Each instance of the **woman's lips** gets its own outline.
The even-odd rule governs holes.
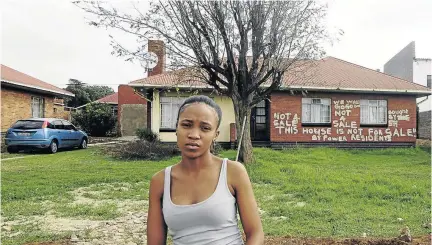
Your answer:
[[[188,143],[185,145],[187,149],[195,150],[199,148],[200,147],[199,144],[195,143]]]

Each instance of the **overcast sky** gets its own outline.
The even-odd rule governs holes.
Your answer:
[[[86,14],[67,0],[2,0],[0,8],[2,16],[1,47],[1,63],[42,80],[60,87],[65,87],[69,78],[79,79],[89,84],[110,85],[117,91],[117,86],[144,77],[145,73],[140,65],[127,62],[110,54],[112,49],[109,43],[108,31],[92,27],[87,24],[85,18]],[[423,58],[432,58],[432,0],[322,0],[329,3],[328,24],[330,30],[342,29],[345,33],[335,45],[327,49],[328,55],[374,69],[382,69],[384,63],[410,42],[416,41],[416,56]],[[121,1],[115,1],[117,5]]]

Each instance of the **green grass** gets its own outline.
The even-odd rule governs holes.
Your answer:
[[[1,153],[1,159],[5,159],[18,157],[22,157],[30,154],[21,154],[23,153],[15,154],[10,154],[6,152],[2,152],[4,153]]]
[[[57,241],[65,239],[66,237],[70,237],[71,232],[59,232],[55,234],[41,231],[38,225],[29,224],[25,225],[16,225],[12,226],[11,232],[17,234],[16,236],[12,237],[6,237],[2,235],[1,244],[6,245],[10,245],[25,244],[31,242],[44,242]]]
[[[370,237],[394,237],[398,235],[399,229],[405,225],[410,227],[412,235],[417,236],[428,234],[429,230],[422,227],[423,223],[430,223],[431,176],[430,169],[430,153],[419,149],[351,150],[342,150],[325,148],[299,149],[276,151],[265,149],[255,149],[256,163],[247,166],[259,207],[263,210],[262,219],[265,233],[269,235],[307,237],[359,237],[365,232]],[[154,173],[178,161],[179,157],[160,162],[142,161],[118,161],[100,153],[96,147],[86,150],[64,151],[52,155],[42,154],[32,157],[6,161],[2,162],[2,214],[8,221],[22,216],[41,215],[50,210],[60,217],[73,217],[100,220],[118,217],[117,205],[111,204],[93,205],[87,204],[73,204],[74,198],[72,191],[82,187],[87,188],[82,197],[99,200],[106,199],[122,199],[147,200],[149,180]],[[24,232],[14,238],[5,238],[4,244],[21,244],[25,241],[36,241],[62,238],[61,234],[48,234],[36,227],[32,232]],[[222,154],[231,159],[235,158],[235,151],[227,151]],[[51,201],[54,205],[46,205],[46,201]]]
[[[431,222],[430,215],[431,211],[430,204],[431,175],[430,170],[430,154],[420,149],[351,150],[343,150],[320,148],[316,149],[298,149],[279,151],[274,151],[267,149],[256,149],[257,163],[247,167],[254,186],[254,190],[260,207],[264,212],[262,218],[266,234],[273,235],[288,235],[304,237],[359,237],[365,232],[368,236],[377,237],[395,237],[404,225],[409,225],[412,235],[421,235],[428,234],[428,229],[423,228],[422,224]],[[403,223],[397,220],[402,217]]]
[[[113,219],[117,218],[120,214],[117,210],[117,205],[113,203],[106,203],[98,205],[82,204],[58,205],[53,210],[61,217],[87,218],[94,220],[104,220]]]

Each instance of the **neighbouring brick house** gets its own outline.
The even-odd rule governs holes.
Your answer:
[[[115,117],[117,117],[118,109],[118,92],[111,94],[97,100],[86,104],[75,108],[77,110],[81,110],[83,109],[90,104],[95,103],[101,103],[110,105],[111,107],[112,112]]]
[[[279,90],[272,93],[269,99],[261,102],[252,110],[251,123],[251,135],[254,145],[269,146],[276,148],[297,145],[328,145],[340,147],[406,147],[416,145],[416,98],[432,94],[431,90],[426,87],[348,62],[332,57],[327,57],[317,61],[302,77],[289,73],[285,74],[283,84]],[[235,145],[236,138],[234,109],[230,98],[213,94],[211,87],[198,81],[182,80],[178,74],[187,72],[187,70],[164,72],[164,61],[163,43],[159,41],[149,45],[149,51],[159,55],[159,62],[147,77],[119,87],[119,124],[129,120],[129,116],[122,115],[122,105],[135,106],[133,119],[141,118],[140,127],[147,127],[160,134],[161,141],[176,142],[175,123],[179,106],[190,93],[191,89],[200,89],[201,93],[209,95],[221,106],[223,114],[218,141],[223,145]],[[158,46],[156,52],[151,48]],[[175,88],[168,92],[168,88]],[[127,103],[120,103],[127,100]]]
[[[5,132],[16,120],[37,117],[48,117],[68,119],[68,112],[64,110],[63,98],[68,97],[72,97],[75,95],[55,86],[1,64],[1,132]]]

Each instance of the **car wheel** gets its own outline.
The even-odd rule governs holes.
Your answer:
[[[20,150],[16,147],[12,147],[11,146],[7,147],[8,154],[9,153],[18,153],[19,151]]]
[[[51,153],[52,154],[57,152],[58,150],[58,145],[57,141],[53,140],[53,142],[52,140],[48,149],[49,153]]]
[[[80,144],[79,149],[86,149],[88,147],[87,143],[87,139],[83,138]]]

